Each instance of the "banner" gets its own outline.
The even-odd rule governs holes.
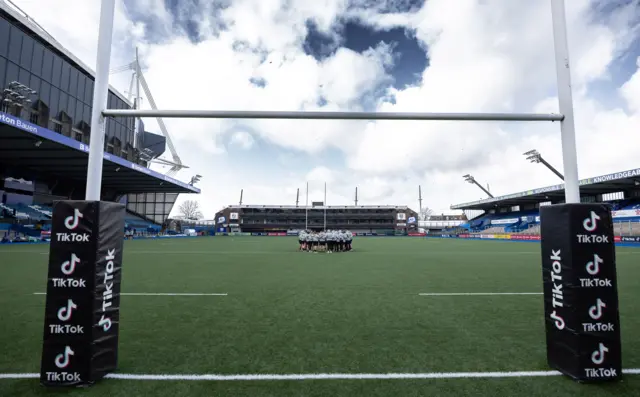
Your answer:
[[[59,201],[54,204],[52,222],[52,238],[50,249],[40,381],[45,386],[90,385],[116,369],[118,340],[121,268],[124,237],[125,206],[118,203],[91,201]]]
[[[561,204],[541,207],[542,261],[545,322],[546,326],[547,358],[549,365],[576,380],[595,382],[621,379],[621,349],[614,239],[611,212],[605,204]]]
[[[537,235],[529,235],[515,234],[511,234],[510,237],[511,240],[528,241],[539,241],[541,236]]]
[[[520,220],[517,218],[510,218],[506,219],[495,219],[490,222],[493,225],[507,225],[516,223]]]
[[[269,236],[287,236],[287,233],[285,232],[270,232],[265,235]]]
[[[612,217],[615,218],[636,217],[640,217],[640,209],[631,209],[629,210],[623,210],[613,211],[612,213]]]
[[[423,237],[427,235],[426,233],[416,232],[410,232],[409,231],[408,236],[417,237]]]

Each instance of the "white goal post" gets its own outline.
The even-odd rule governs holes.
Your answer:
[[[552,17],[559,104],[559,114],[511,113],[434,113],[358,112],[256,111],[184,110],[125,110],[107,109],[108,83],[115,8],[115,0],[101,0],[101,6],[92,114],[89,157],[87,175],[86,200],[100,200],[106,117],[153,117],[176,118],[308,119],[327,120],[333,119],[356,120],[440,120],[465,121],[556,121],[560,123],[566,203],[580,203],[576,144],[567,32],[564,0],[550,0]]]

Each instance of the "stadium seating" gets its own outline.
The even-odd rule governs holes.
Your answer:
[[[455,233],[459,233],[460,227],[471,234],[491,234],[504,233],[527,234],[534,235],[540,233],[540,219],[538,210],[524,211],[495,214],[484,214],[466,223],[455,229]],[[640,235],[640,200],[636,199],[609,202],[613,211],[613,222],[616,235]],[[445,230],[445,232],[454,233],[454,229]]]
[[[461,227],[466,227],[469,232],[474,233],[487,234],[519,232],[526,230],[539,223],[539,211],[523,211],[495,214],[485,214],[472,220],[467,224],[461,225]]]
[[[9,215],[12,218],[25,220],[30,219],[29,213],[25,212],[20,209],[20,206],[9,205],[0,203],[0,209],[4,209]]]
[[[125,216],[125,228],[129,229],[133,229],[137,233],[156,233],[162,230],[160,226],[142,218],[132,213],[127,212]]]
[[[47,217],[47,218],[51,218],[53,209],[54,208],[42,205],[31,205],[29,207],[36,211],[41,213]]]

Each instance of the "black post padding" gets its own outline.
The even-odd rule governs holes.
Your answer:
[[[548,365],[576,380],[584,382],[601,382],[621,379],[621,345],[613,226],[611,212],[608,206],[601,204],[562,204],[541,207],[541,240],[547,351]]]
[[[125,207],[121,204],[97,201],[60,201],[54,203],[51,235],[40,382],[46,386],[73,386],[90,385],[116,369],[118,340],[121,270],[124,234]]]

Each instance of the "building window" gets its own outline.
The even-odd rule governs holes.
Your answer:
[[[29,117],[29,121],[33,124],[37,125],[38,123],[39,118],[39,114],[37,111],[31,110],[30,113]]]
[[[27,36],[24,36],[22,46],[21,53],[20,66],[26,69],[30,69],[32,60],[33,52],[33,39]]]
[[[7,56],[9,45],[10,29],[10,25],[8,21],[0,17],[0,56],[5,57]]]
[[[59,121],[55,119],[50,119],[50,123],[49,128],[50,129],[58,133],[62,133],[62,123]]]
[[[16,27],[11,25],[11,30],[8,55],[9,60],[18,64],[20,61],[22,42],[22,37],[25,35]]]
[[[34,42],[33,54],[30,71],[37,76],[41,76],[42,69],[43,57],[44,48],[40,43]]]

